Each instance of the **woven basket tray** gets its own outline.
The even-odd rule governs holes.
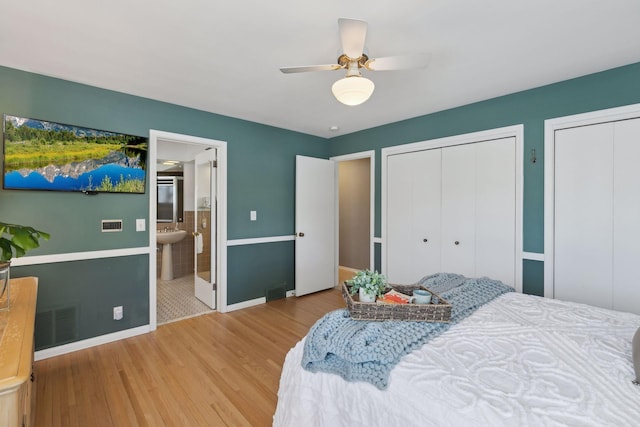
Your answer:
[[[432,294],[432,302],[429,304],[396,304],[373,302],[361,302],[350,295],[348,284],[342,283],[342,293],[352,318],[359,320],[382,321],[388,320],[407,321],[440,322],[449,322],[450,320],[452,307],[450,303],[432,291],[420,285],[388,285],[393,289],[404,294],[411,296],[414,289],[422,289],[426,290]]]

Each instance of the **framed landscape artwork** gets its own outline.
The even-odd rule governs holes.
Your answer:
[[[49,121],[19,117],[5,114],[3,122],[3,188],[9,190],[43,190],[94,193],[144,193],[146,182],[146,162],[148,143],[148,138],[57,123]]]

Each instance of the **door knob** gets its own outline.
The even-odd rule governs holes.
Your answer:
[[[196,237],[201,234],[198,232],[192,232],[192,236]]]
[[[429,239],[425,238],[424,237],[423,242],[427,243],[425,242],[428,242],[428,240]]]
[[[299,232],[298,235],[300,237],[304,237],[304,233],[303,232]]]
[[[459,241],[455,241],[454,243],[455,245],[459,245],[461,243]]]

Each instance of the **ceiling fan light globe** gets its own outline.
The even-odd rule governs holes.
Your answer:
[[[349,106],[355,106],[363,103],[369,99],[375,88],[374,82],[364,77],[357,76],[343,78],[335,82],[332,86],[332,93],[339,102]]]

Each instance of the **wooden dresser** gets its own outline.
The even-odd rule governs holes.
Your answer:
[[[33,380],[34,329],[38,279],[34,277],[12,279],[10,283],[10,307],[8,311],[0,311],[0,427],[32,426],[35,406],[35,391]]]

